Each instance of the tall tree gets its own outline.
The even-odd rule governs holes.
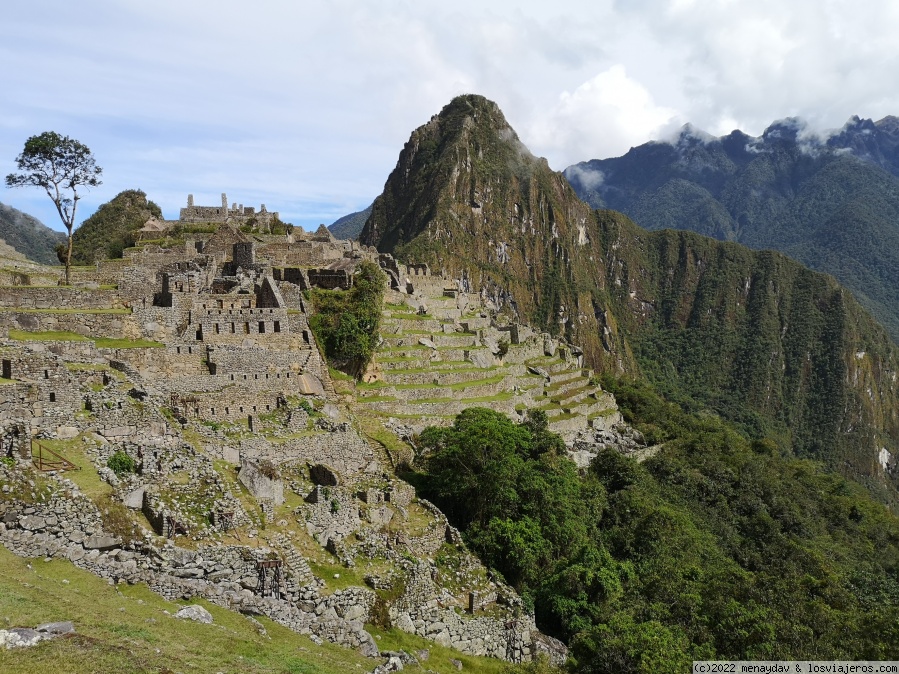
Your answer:
[[[101,184],[99,177],[102,172],[88,147],[76,140],[53,132],[45,132],[26,140],[23,152],[15,159],[19,172],[7,175],[5,180],[8,187],[33,186],[43,188],[52,200],[67,231],[68,243],[65,259],[65,273],[66,285],[71,282],[70,274],[72,251],[72,239],[77,203],[81,197],[78,192],[80,187],[91,188]]]

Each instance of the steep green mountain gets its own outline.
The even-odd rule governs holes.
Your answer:
[[[338,239],[358,239],[360,233],[371,212],[371,205],[365,209],[361,211],[349,214],[340,218],[328,226],[328,230]]]
[[[813,456],[873,486],[888,480],[899,445],[899,354],[886,333],[833,278],[811,271],[779,253],[763,252],[681,231],[646,232],[620,213],[593,210],[578,198],[566,179],[524,148],[496,105],[479,96],[460,96],[410,136],[359,238],[406,261],[424,262],[457,278],[463,288],[491,299],[499,309],[582,345],[588,362],[597,371],[650,379],[665,393],[694,409],[708,409],[740,424],[753,437],[767,436],[799,456]]]
[[[44,264],[55,265],[59,263],[54,248],[65,240],[65,234],[51,229],[32,216],[4,204],[0,203],[0,237],[17,250],[31,260]]]
[[[687,126],[673,143],[652,142],[633,149],[620,158],[587,161],[567,168],[565,173],[578,195],[594,207],[620,210],[651,231],[667,228],[689,229],[714,238],[742,243],[756,249],[775,248],[814,269],[831,274],[852,291],[889,331],[895,341],[899,341],[899,153],[899,119],[888,117],[876,122],[854,118],[838,133],[825,140],[804,134],[801,122],[792,119],[774,124],[757,139],[736,130],[723,138],[712,138]]]
[[[110,201],[100,206],[96,212],[84,221],[74,233],[72,259],[74,264],[91,264],[98,259],[115,258],[121,257],[124,249],[134,244],[134,232],[141,228],[151,216],[162,218],[161,209],[140,190],[127,190],[120,193]]]

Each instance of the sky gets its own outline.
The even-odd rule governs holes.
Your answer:
[[[775,120],[797,116],[819,131],[840,128],[852,114],[876,120],[899,111],[899,5],[895,0],[641,0],[531,1],[257,0],[8,0],[0,24],[0,177],[12,172],[27,137],[52,130],[86,144],[103,170],[103,185],[86,193],[79,203],[78,224],[123,189],[142,189],[173,220],[191,192],[197,205],[219,205],[224,191],[232,202],[279,211],[283,220],[311,229],[367,206],[380,192],[408,136],[458,94],[477,93],[497,102],[525,145],[559,171],[577,161],[618,156],[649,140],[671,138],[685,122],[718,136],[737,128],[756,136]],[[49,198],[37,188],[0,188],[0,201],[31,214],[55,229],[63,228]]]

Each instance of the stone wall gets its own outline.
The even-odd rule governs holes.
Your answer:
[[[129,305],[120,295],[117,290],[84,289],[69,287],[23,287],[0,288],[0,307],[11,307],[23,309],[49,309],[58,308],[69,309],[73,308],[88,309],[125,308]]]

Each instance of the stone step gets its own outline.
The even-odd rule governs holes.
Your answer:
[[[549,383],[550,388],[554,387],[556,384],[560,384],[577,379],[585,379],[583,371],[579,369],[573,369],[569,370],[567,369],[550,374]]]
[[[563,407],[568,407],[582,402],[595,395],[597,388],[587,384],[579,388],[575,388],[567,390],[563,393],[559,394],[551,394],[551,400],[558,403]]]
[[[450,365],[445,368],[437,368],[436,363],[424,371],[410,371],[402,369],[382,369],[382,376],[384,381],[391,386],[414,384],[436,384],[442,386],[471,382],[497,376],[506,376],[506,372],[501,369],[480,369],[473,366],[465,369],[461,366],[454,366]]]
[[[523,402],[514,396],[502,401],[492,401],[486,402],[461,398],[453,401],[435,402],[431,403],[396,401],[387,401],[369,404],[365,406],[366,412],[376,412],[384,416],[395,416],[401,419],[410,416],[431,419],[452,419],[466,409],[473,407],[485,407],[509,415],[515,414],[517,405]]]
[[[417,404],[420,400],[437,399],[444,399],[453,401],[465,398],[493,397],[498,395],[511,397],[516,395],[513,391],[513,387],[505,381],[493,383],[473,383],[469,386],[451,388],[447,386],[424,385],[420,387],[410,388],[399,388],[391,386],[365,391],[365,395],[359,397],[360,402],[366,402],[366,398],[394,398],[398,401],[405,401],[410,404]],[[518,396],[527,394],[519,393]]]

